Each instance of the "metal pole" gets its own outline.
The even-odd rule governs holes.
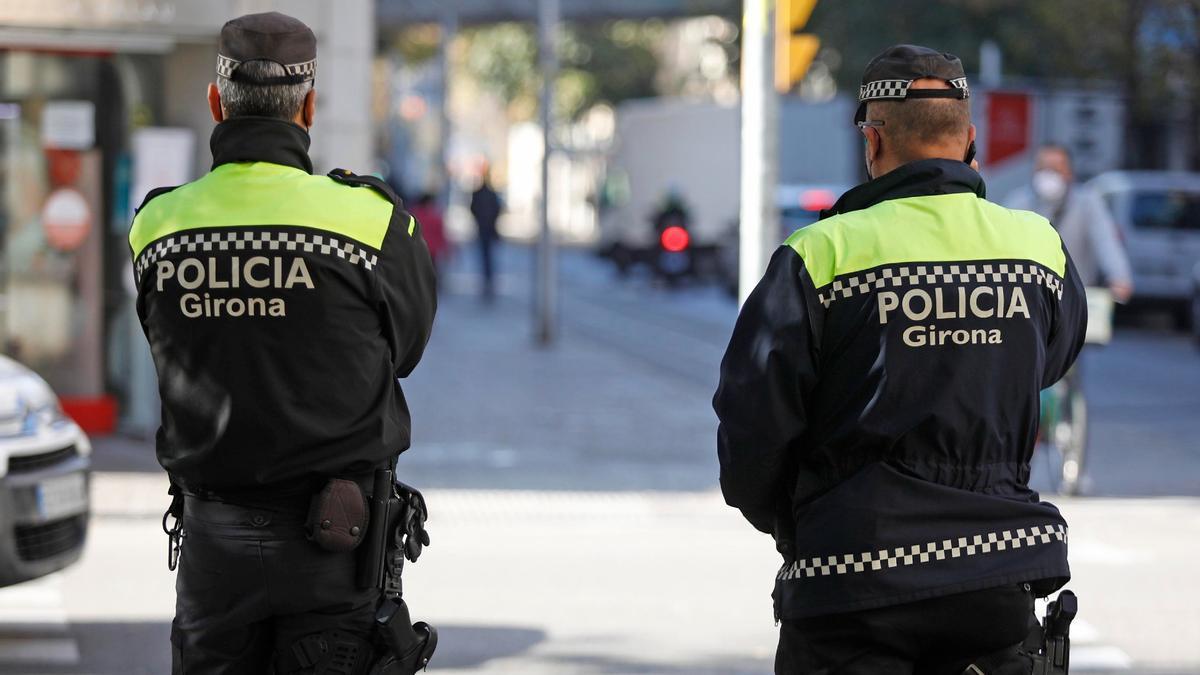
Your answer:
[[[441,200],[443,210],[449,209],[454,187],[450,172],[450,141],[452,124],[449,103],[450,53],[451,45],[458,31],[458,22],[457,3],[453,0],[443,0],[440,22],[439,64],[440,88],[440,124],[438,157],[440,164],[437,177],[441,182]]]
[[[739,302],[743,302],[763,275],[771,254],[779,243],[778,215],[774,205],[777,168],[778,102],[773,86],[773,18],[774,0],[744,0],[743,6],[741,139],[741,180],[739,250]]]
[[[540,68],[542,75],[541,104],[540,118],[543,138],[543,149],[540,198],[539,203],[539,235],[537,244],[534,297],[534,327],[537,344],[547,347],[554,342],[556,325],[557,279],[555,265],[554,245],[549,220],[549,164],[551,151],[554,83],[557,72],[557,25],[559,21],[559,0],[539,0],[538,16]]]

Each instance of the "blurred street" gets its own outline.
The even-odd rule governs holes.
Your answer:
[[[549,352],[532,347],[527,292],[531,262],[525,249],[509,249],[503,259],[499,301],[488,307],[474,297],[475,277],[461,264],[446,275],[446,292],[428,356],[406,387],[414,419],[414,448],[400,460],[402,478],[427,490],[433,546],[406,574],[407,597],[415,615],[440,627],[442,636],[434,673],[768,673],[776,639],[768,596],[777,560],[770,543],[724,505],[716,488],[715,421],[707,404],[736,305],[713,287],[668,291],[639,276],[614,284],[610,268],[581,252],[563,253],[563,341]],[[1200,547],[1200,418],[1200,357],[1183,337],[1131,328],[1088,359],[1087,385],[1093,412],[1093,443],[1086,497],[1058,500],[1071,523],[1071,560],[1083,612],[1074,632],[1073,673],[1128,672],[1162,675],[1200,672],[1200,626],[1200,594],[1192,578]],[[97,441],[92,532],[82,564],[43,580],[0,591],[0,673],[166,673],[173,576],[165,570],[165,538],[158,526],[167,487],[149,444],[114,437]]]

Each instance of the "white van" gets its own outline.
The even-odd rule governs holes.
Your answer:
[[[1133,269],[1135,290],[1134,301],[1166,302],[1171,305],[1181,325],[1186,325],[1190,320],[1193,287],[1192,270],[1200,260],[1200,174],[1187,172],[1133,171],[1114,171],[1100,174],[1089,182],[1105,201],[1118,225]]]

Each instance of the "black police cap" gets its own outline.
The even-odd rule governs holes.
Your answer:
[[[301,21],[278,12],[267,12],[241,16],[225,23],[221,30],[218,51],[217,74],[227,79],[254,84],[295,84],[315,79],[316,39],[311,29]],[[254,60],[274,61],[285,69],[287,75],[265,78],[249,78],[237,71],[242,63]]]
[[[969,90],[965,73],[960,59],[954,55],[915,45],[897,45],[887,49],[872,60],[866,68],[859,91],[859,104],[855,118],[856,122],[864,122],[867,102],[874,100],[903,100],[917,98],[942,98],[965,99],[969,97]],[[950,84],[950,89],[910,89],[912,81],[924,78],[934,78],[943,80]]]

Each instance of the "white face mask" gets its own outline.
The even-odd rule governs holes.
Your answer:
[[[1034,192],[1041,200],[1051,203],[1056,203],[1062,200],[1066,193],[1068,185],[1063,176],[1054,170],[1043,169],[1035,172],[1032,179],[1032,187]]]

